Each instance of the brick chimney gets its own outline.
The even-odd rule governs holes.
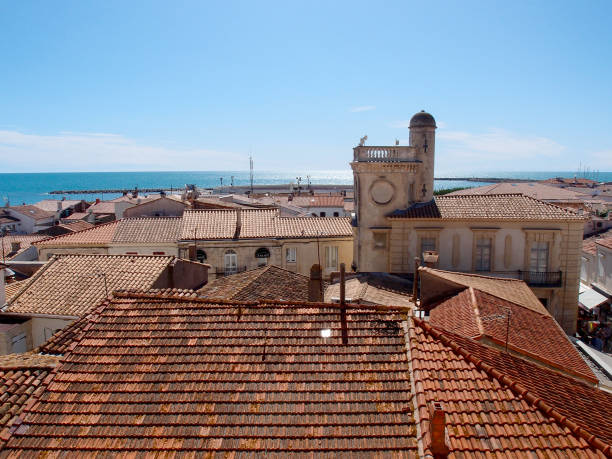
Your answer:
[[[313,264],[310,270],[310,277],[308,287],[308,300],[312,302],[319,302],[323,301],[322,286],[322,273],[321,266],[317,264]]]
[[[434,402],[430,410],[431,416],[430,425],[431,445],[431,449],[434,459],[443,459],[447,458],[450,451],[446,441],[446,429],[445,410],[440,402]]]

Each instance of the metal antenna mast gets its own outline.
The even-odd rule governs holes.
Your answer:
[[[253,193],[253,162],[252,155],[251,153],[249,158],[250,162],[250,182],[251,196]]]

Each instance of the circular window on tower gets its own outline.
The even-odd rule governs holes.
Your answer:
[[[390,182],[385,179],[377,179],[372,185],[370,189],[370,194],[374,202],[380,205],[386,204],[390,202],[394,196],[394,186]]]

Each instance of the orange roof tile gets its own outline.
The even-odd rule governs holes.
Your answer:
[[[593,383],[598,382],[596,377],[554,319],[548,314],[541,314],[524,307],[477,290],[470,287],[435,307],[430,313],[430,322],[432,326],[450,331],[462,336],[475,339],[489,339],[495,344],[503,347],[507,341],[510,349],[539,362],[562,370],[570,374],[579,376]],[[508,323],[508,310],[511,318]]]
[[[349,218],[339,217],[328,218],[310,217],[306,218],[298,217],[280,217],[274,209],[241,209],[241,227],[237,229],[237,210],[229,209],[227,210],[187,210],[183,216],[183,224],[180,237],[184,240],[192,240],[196,238],[200,240],[244,238],[281,238],[324,237],[352,237],[352,231]]]
[[[571,210],[566,209],[520,194],[501,194],[499,195],[463,195],[455,196],[449,195],[437,196],[429,203],[417,203],[405,209],[399,209],[389,214],[389,218],[428,219],[461,220],[532,221],[582,221],[587,219]]]
[[[611,454],[610,440],[612,417],[611,395],[576,380],[465,338],[459,338],[461,345],[450,338],[455,336],[438,331],[415,317],[408,329],[413,384],[416,389],[414,400],[416,417],[420,426],[420,444],[426,457],[433,452],[430,425],[430,407],[435,402],[441,402],[445,411],[450,458],[470,457],[604,457]],[[590,412],[600,408],[601,414],[592,420],[582,415],[585,404]],[[469,342],[469,349],[463,346]]]
[[[144,243],[177,242],[182,221],[181,217],[140,217],[138,218],[121,219],[116,227],[115,233],[111,242],[135,242]]]
[[[161,274],[176,258],[168,256],[85,255],[60,255],[53,258],[30,278],[25,286],[7,303],[6,312],[28,314],[42,314],[79,317],[90,311],[93,306],[113,291],[119,289],[150,289]]]
[[[470,287],[523,306],[541,314],[549,314],[545,308],[525,282],[520,280],[487,276],[475,274],[455,272],[429,268],[418,268],[425,280],[429,276],[433,276],[459,286]]]
[[[308,301],[308,277],[303,275],[292,272],[276,266],[271,265],[265,267],[216,279],[210,282],[197,292],[199,296],[207,298],[217,298],[241,301],[280,300],[293,301]]]
[[[401,292],[392,290],[392,289],[383,287],[380,282],[374,282],[366,277],[356,277],[358,278],[347,279],[345,287],[345,297],[352,302],[363,304],[393,305],[409,307],[413,307],[414,305],[408,292]],[[325,291],[325,301],[329,302],[336,298],[340,297],[340,283],[333,283],[328,286]]]
[[[39,396],[43,389],[42,382],[47,378],[51,371],[58,364],[58,358],[51,356],[42,356],[31,353],[24,354],[13,354],[0,356],[0,449],[4,445],[5,441],[10,435],[12,427],[20,422],[18,420],[24,409],[31,400]]]
[[[60,226],[71,231],[71,232],[75,232],[84,230],[89,229],[94,227],[94,225],[85,221],[79,220],[68,223],[63,223],[57,226]]]
[[[16,295],[27,282],[27,280],[21,280],[23,281],[18,281],[10,283],[5,285],[6,300],[9,301]],[[1,303],[0,306],[2,306]]]
[[[579,202],[583,200],[583,196],[575,192],[559,187],[536,182],[528,183],[509,183],[503,182],[484,186],[459,190],[448,194],[448,196],[471,195],[479,195],[522,194],[540,200],[549,201],[572,202]]]
[[[347,311],[350,340],[347,346],[340,345],[339,308],[332,305],[282,302],[217,304],[206,300],[132,294],[118,296],[99,308],[95,319],[63,360],[41,396],[26,413],[20,427],[10,437],[3,453],[12,457],[48,453],[60,455],[132,453],[138,455],[189,453],[193,455],[219,454],[236,455],[253,454],[283,457],[290,455],[379,456],[386,453],[409,458],[417,455],[406,351],[398,323],[405,315],[394,311],[364,307]],[[331,329],[330,338],[321,337],[321,329]],[[379,328],[380,321],[395,325]]]
[[[609,237],[598,239],[595,241],[597,245],[599,245],[607,248],[612,249],[612,236],[609,236]]]
[[[72,233],[68,233],[58,236],[45,239],[36,243],[36,247],[52,247],[70,245],[86,246],[91,245],[98,246],[102,246],[111,242],[119,222],[119,221],[108,222],[85,230]]]
[[[33,205],[23,205],[19,206],[14,206],[7,208],[21,214],[32,218],[35,220],[42,220],[51,218],[56,215],[56,211],[47,211]]]
[[[20,253],[26,250],[35,242],[40,241],[48,237],[49,236],[38,234],[29,234],[27,235],[11,235],[0,237],[0,258],[3,253],[5,257],[9,260],[13,258]],[[20,246],[18,252],[12,252],[12,243],[19,243]]]

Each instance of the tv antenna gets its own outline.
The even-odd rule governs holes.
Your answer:
[[[250,163],[250,182],[251,196],[253,193],[253,164],[252,151],[250,151],[249,161]]]

